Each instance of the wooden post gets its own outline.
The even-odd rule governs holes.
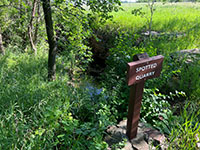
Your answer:
[[[127,128],[127,135],[129,139],[132,139],[136,137],[137,133],[138,126],[140,115],[140,111],[142,99],[143,92],[144,86],[145,81],[143,81],[141,82],[131,86],[130,89],[130,94],[128,110]]]
[[[160,75],[162,64],[164,57],[160,55],[149,58],[149,57],[146,53],[142,54],[138,54],[133,57],[134,62],[128,63],[128,72],[127,76],[128,80],[128,85],[131,86],[130,89],[130,93],[128,111],[127,127],[127,131],[126,133],[129,139],[130,140],[136,137],[137,136],[137,132],[140,115],[140,111],[142,100],[143,91],[144,87],[145,80],[157,77]]]

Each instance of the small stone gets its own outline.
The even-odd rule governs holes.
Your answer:
[[[120,134],[126,135],[126,128],[125,128],[120,127],[116,129],[115,132],[122,133]]]
[[[144,128],[143,127],[146,125],[144,123],[140,122],[139,121],[138,127]]]
[[[134,139],[131,140],[131,143],[139,143],[137,142],[141,141],[145,139],[145,135],[142,131],[141,133],[140,130],[138,130],[137,135]]]
[[[197,147],[200,148],[200,143],[197,143]]]
[[[126,128],[127,124],[127,120],[124,120],[120,122],[117,126],[123,128],[127,129]]]
[[[158,131],[153,129],[151,130],[150,130],[146,132],[150,139],[151,138],[154,140],[158,141],[160,143],[164,143],[165,141],[165,136]]]
[[[137,150],[149,150],[149,147],[147,143],[143,140],[139,141],[135,142],[137,141],[132,142],[132,146]]]
[[[131,143],[129,142],[128,142],[124,145],[126,146],[122,149],[125,150],[134,150]]]
[[[107,133],[109,133],[113,134],[117,128],[116,126],[110,126],[109,128],[108,126]]]
[[[108,150],[112,150],[109,146],[107,149]]]
[[[146,131],[146,133],[148,137],[147,142],[150,144],[148,145],[158,146],[163,150],[167,148],[167,145],[165,145],[165,138],[164,134],[163,134],[156,130],[152,129],[148,131]]]
[[[107,130],[108,135],[104,138],[105,142],[107,142],[109,146],[110,146],[117,143],[121,142],[124,138],[127,138],[125,134],[126,133],[126,129],[123,129],[116,126],[110,126]]]
[[[195,54],[200,54],[200,49],[196,49],[198,48],[194,49],[186,50],[182,50],[178,53],[182,53]]]
[[[151,32],[151,36],[160,36],[160,33],[155,31],[150,31],[152,32],[146,31],[148,32],[142,33],[142,35],[149,36]]]
[[[146,141],[145,140],[145,136],[146,136],[142,129],[139,127],[138,130],[136,138],[132,139],[131,142],[133,147],[138,150],[148,150],[149,148],[149,147]]]

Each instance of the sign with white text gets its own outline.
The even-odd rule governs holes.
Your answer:
[[[157,77],[159,76],[162,68],[162,65],[164,57],[160,55],[152,57],[149,58],[148,54],[146,53],[142,53],[144,54],[138,54],[133,56],[133,62],[128,63],[128,70],[127,75],[128,81],[128,85],[131,86],[130,89],[129,104],[128,109],[127,130],[126,134],[130,140],[136,137],[137,135],[138,126],[140,115],[140,110],[142,102],[142,98],[145,81],[145,80]]]
[[[145,59],[136,61],[128,63],[128,75],[127,73],[128,79],[128,84],[129,86],[133,84],[138,83],[143,80],[145,80],[157,77],[159,76],[162,68],[162,65],[164,57],[160,55],[152,57]]]

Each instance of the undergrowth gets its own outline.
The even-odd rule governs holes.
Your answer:
[[[195,150],[195,144],[197,143],[196,136],[199,136],[199,105],[200,85],[199,78],[200,74],[199,70],[199,59],[192,60],[192,63],[186,63],[187,58],[174,55],[180,50],[199,47],[199,18],[197,15],[199,12],[198,6],[190,5],[183,12],[183,7],[179,5],[172,6],[159,4],[154,15],[152,29],[160,34],[150,38],[141,33],[147,31],[147,25],[145,19],[131,14],[133,7],[124,6],[125,11],[121,11],[114,15],[114,21],[118,23],[118,27],[108,21],[110,31],[106,31],[107,27],[100,27],[102,31],[109,34],[114,31],[113,38],[108,45],[109,49],[109,55],[106,60],[106,68],[101,76],[99,85],[101,89],[94,88],[87,84],[83,85],[86,79],[71,81],[68,75],[71,70],[74,77],[79,70],[66,58],[71,56],[57,55],[57,80],[52,82],[46,81],[47,71],[47,52],[40,49],[37,56],[18,50],[18,47],[6,48],[6,56],[0,56],[0,149],[11,149],[15,150],[22,149],[72,149],[76,150],[95,149],[107,149],[108,145],[104,141],[105,131],[108,126],[127,117],[129,93],[129,88],[126,83],[126,63],[132,61],[132,57],[136,54],[146,52],[151,56],[159,55],[160,54],[165,56],[163,67],[160,78],[150,80],[146,82],[143,98],[143,102],[141,112],[141,121],[149,124],[169,136],[169,149],[176,149],[188,147]],[[186,105],[184,110],[185,100],[190,100],[192,105]],[[120,148],[124,143],[119,143]],[[136,8],[141,7],[138,3]],[[86,63],[90,61],[85,58]],[[142,9],[146,12],[146,8]],[[176,110],[177,106],[180,110]]]
[[[36,57],[25,53],[20,55],[13,53],[9,53],[4,56],[1,56],[0,71],[0,126],[0,149],[60,149],[104,149],[108,146],[103,140],[104,132],[107,126],[113,122],[115,118],[110,117],[111,113],[108,105],[104,98],[100,95],[93,99],[90,97],[89,92],[86,88],[78,85],[76,88],[68,83],[68,79],[67,75],[60,80],[52,82],[47,82],[46,78],[47,72],[47,55],[40,54]]]

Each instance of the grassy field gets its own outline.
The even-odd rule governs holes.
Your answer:
[[[199,31],[200,25],[200,3],[154,3],[154,13],[152,19],[152,25],[151,30],[168,36],[163,36],[158,38],[154,38],[149,45],[145,42],[145,48],[152,47],[159,50],[161,54],[168,53],[168,54],[175,51],[186,49],[200,48],[200,29]],[[123,10],[118,11],[112,13],[113,17],[113,21],[107,22],[106,26],[108,26],[116,31],[127,31],[132,34],[138,33],[140,36],[142,32],[148,31],[149,27],[150,13],[150,9],[147,3],[123,3],[122,6]],[[139,8],[143,15],[132,15],[132,11]]]
[[[153,24],[152,28],[153,30],[169,32],[174,31],[182,32],[186,32],[195,28],[198,28],[200,23],[200,3],[164,3],[166,4],[160,3],[155,3],[154,7],[155,9],[153,17]],[[122,4],[123,11],[121,11],[113,13],[115,24],[115,25],[127,28],[127,27],[135,31],[142,28],[147,25],[147,20],[146,18],[150,19],[150,9],[146,6],[148,6],[147,3],[124,3],[126,4]],[[131,11],[138,8],[142,8],[142,10],[145,14],[145,17],[137,16],[132,15]],[[111,22],[108,24],[112,24]]]

